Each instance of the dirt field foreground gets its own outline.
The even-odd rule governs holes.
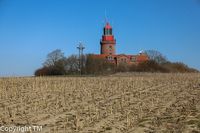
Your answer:
[[[173,132],[176,133],[200,133],[200,74],[153,74],[145,73],[141,74],[137,73],[136,74],[124,75],[115,75],[107,77],[53,77],[7,78],[0,78],[0,132],[8,132],[8,130],[18,132],[60,133],[145,133],[163,133]]]

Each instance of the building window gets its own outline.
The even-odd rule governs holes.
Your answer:
[[[109,46],[109,50],[111,51],[112,50],[112,46]]]
[[[136,62],[136,57],[131,57],[131,62]]]
[[[113,60],[112,56],[108,56],[107,59],[109,60]]]
[[[112,29],[104,29],[104,35],[112,35]]]
[[[126,62],[126,58],[121,58],[121,62],[127,63]]]
[[[109,35],[112,35],[112,29],[109,29],[108,33],[109,31]]]

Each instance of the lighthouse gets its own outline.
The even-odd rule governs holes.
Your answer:
[[[150,60],[149,59],[149,58],[145,53],[141,52],[140,53],[135,55],[119,54],[116,53],[116,42],[115,38],[113,34],[113,30],[110,24],[107,22],[103,28],[103,34],[100,41],[100,54],[94,54],[93,56],[97,59],[104,59],[111,63],[118,65],[123,64],[131,65],[134,64],[136,65],[142,62]]]
[[[116,53],[115,49],[116,41],[112,33],[112,28],[108,22],[107,22],[104,28],[103,29],[103,33],[102,38],[100,42],[101,48],[100,54],[109,55],[115,55]]]

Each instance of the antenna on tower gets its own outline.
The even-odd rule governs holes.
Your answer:
[[[115,27],[114,22],[114,20],[111,20],[110,24],[114,27]]]
[[[105,23],[109,22],[107,20],[107,12],[105,8],[105,15],[104,13],[105,17]]]
[[[79,68],[80,74],[82,74],[83,62],[83,51],[85,48],[82,43],[83,42],[79,42],[77,49],[79,50]]]

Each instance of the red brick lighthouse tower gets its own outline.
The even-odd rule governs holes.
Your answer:
[[[134,64],[136,65],[142,62],[150,60],[149,59],[149,57],[144,53],[140,53],[136,55],[117,54],[116,53],[116,41],[113,34],[112,33],[112,28],[108,22],[107,22],[103,29],[103,34],[100,43],[101,49],[100,54],[94,55],[95,58],[107,59],[106,60],[117,65],[122,64],[127,64],[129,65]]]
[[[100,42],[101,48],[101,53],[99,54],[111,55],[115,55],[116,53],[115,54],[115,49],[116,41],[113,35],[112,34],[112,28],[108,22],[107,22],[103,30],[103,33],[102,38]]]

